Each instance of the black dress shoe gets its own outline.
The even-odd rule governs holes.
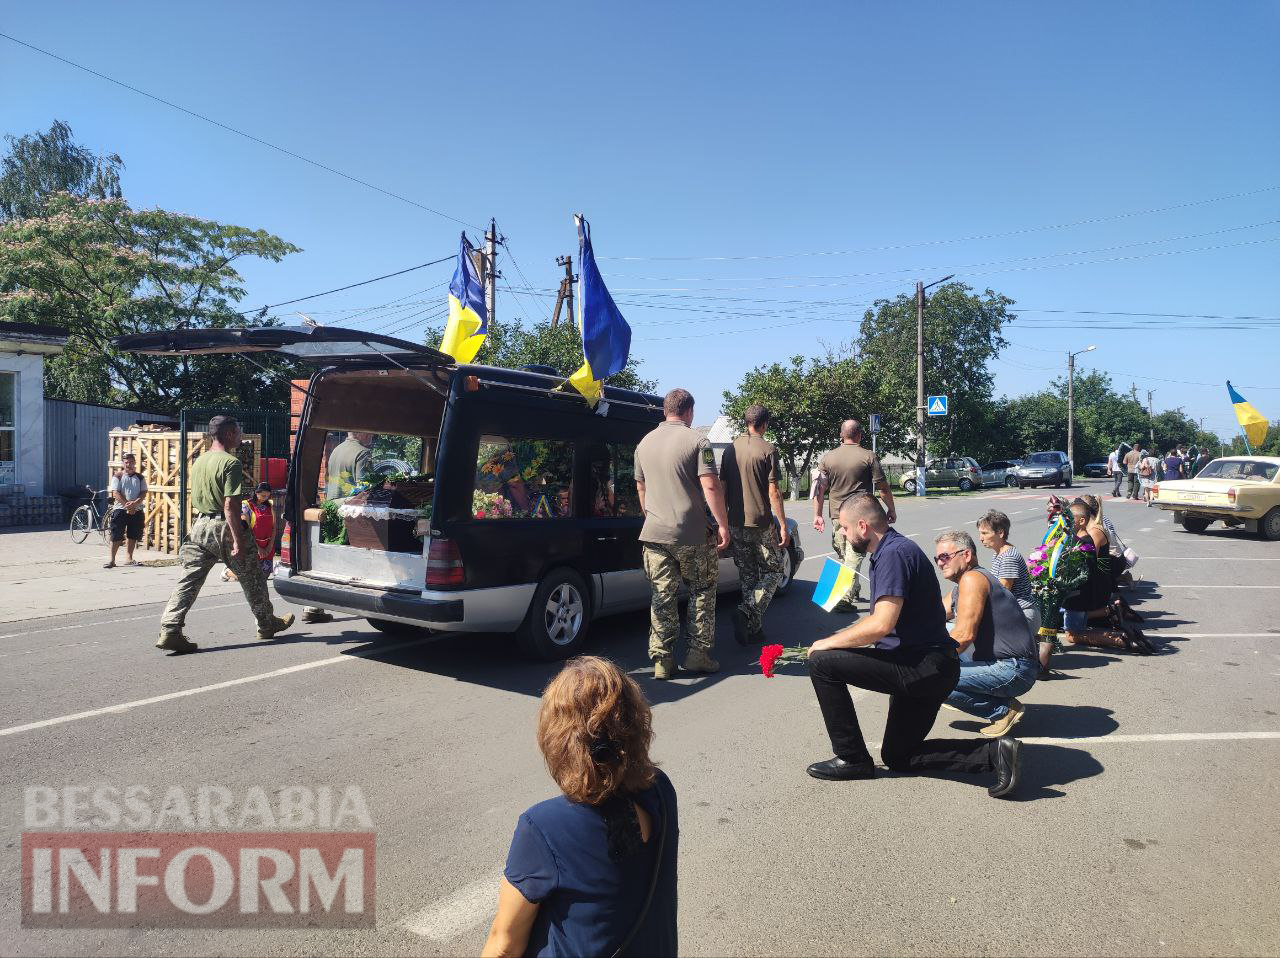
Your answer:
[[[1022,744],[1017,738],[1005,737],[996,741],[994,758],[996,781],[988,790],[990,796],[999,798],[1011,795],[1016,789],[1019,781]]]
[[[739,645],[745,647],[748,643],[750,631],[748,621],[746,615],[740,608],[733,609],[732,618],[735,639]]]
[[[812,777],[825,780],[862,780],[871,779],[876,776],[876,769],[874,765],[848,762],[838,757],[812,764],[807,768],[807,773]]]
[[[768,643],[768,638],[763,628],[758,628],[750,634],[749,644],[761,646]]]

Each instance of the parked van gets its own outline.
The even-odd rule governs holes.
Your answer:
[[[515,370],[461,364],[429,347],[362,331],[326,327],[271,327],[252,329],[180,330],[120,337],[118,347],[138,354],[275,353],[314,365],[290,463],[285,537],[273,582],[276,592],[287,602],[358,614],[382,631],[515,632],[524,651],[545,659],[565,658],[580,651],[595,617],[648,607],[651,592],[641,566],[640,528],[644,522],[635,485],[633,457],[636,445],[663,417],[660,397],[608,387],[594,411],[549,368]],[[364,475],[348,489],[327,473],[331,452],[350,433],[362,434],[393,468],[371,462],[373,489]],[[803,557],[794,520],[788,520],[792,541],[784,560],[784,592]],[[737,569],[728,555],[720,559],[720,592],[738,588]]]

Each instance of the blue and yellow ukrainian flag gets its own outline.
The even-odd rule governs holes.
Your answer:
[[[1240,395],[1227,380],[1227,386],[1237,419],[1245,438],[1250,454],[1253,446],[1261,446],[1265,441],[1268,429],[1268,420]]]
[[[853,584],[855,574],[853,569],[834,559],[826,558],[813,595],[813,602],[827,611],[832,611],[849,591]]]
[[[623,370],[628,358],[632,331],[615,304],[601,277],[594,257],[589,224],[581,215],[576,215],[579,235],[580,289],[580,318],[583,341],[584,362],[582,367],[569,378],[569,382],[584,396],[593,408],[602,395],[603,380]]]
[[[474,249],[463,232],[461,239],[457,265],[450,284],[448,298],[449,316],[439,349],[459,363],[469,363],[473,361],[487,334],[488,317],[483,284],[476,274],[472,256]]]

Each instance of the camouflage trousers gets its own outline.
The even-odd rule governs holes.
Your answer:
[[[710,652],[714,643],[718,566],[718,555],[714,545],[668,545],[645,542],[643,546],[643,566],[652,590],[649,658],[655,661],[673,656],[680,629],[678,605],[679,593],[682,584],[688,587],[688,643],[691,648]]]
[[[782,567],[783,557],[777,529],[772,524],[764,528],[750,527],[730,527],[734,560],[739,572],[742,594],[742,600],[739,607],[746,617],[749,631],[756,632],[762,628],[762,619],[783,577]]]
[[[841,531],[838,524],[838,519],[829,520],[832,524],[832,546],[836,559],[854,571],[853,581],[846,593],[839,601],[843,603],[853,603],[859,599],[861,592],[861,567],[865,558],[865,554],[857,552]]]
[[[194,604],[208,574],[216,564],[222,563],[235,573],[260,629],[273,630],[274,615],[266,575],[259,560],[253,540],[246,530],[244,537],[247,547],[237,556],[231,556],[232,540],[225,518],[197,517],[178,551],[183,574],[170,597],[162,616],[160,629],[162,638],[181,635],[187,613]]]

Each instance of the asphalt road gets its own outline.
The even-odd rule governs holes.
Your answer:
[[[1280,546],[1238,533],[1187,534],[1162,512],[1107,499],[1105,504],[1125,537],[1142,556],[1134,598],[1162,655],[1147,659],[1096,651],[1068,652],[1055,662],[1065,677],[1037,685],[1024,699],[1025,777],[1016,801],[990,800],[983,780],[886,776],[869,783],[822,783],[805,776],[805,765],[831,754],[805,672],[794,666],[767,681],[734,641],[725,602],[717,630],[721,674],[660,684],[641,679],[655,707],[656,756],[675,783],[681,801],[680,936],[684,954],[1252,955],[1280,953],[1280,574]],[[532,739],[539,692],[555,667],[519,660],[506,636],[463,636],[404,644],[349,618],[261,644],[237,595],[202,600],[188,626],[202,653],[172,658],[153,649],[157,605],[0,625],[0,871],[0,952],[7,954],[459,954],[479,951],[515,819],[527,806],[554,793]],[[233,790],[359,785],[377,834],[377,928],[364,931],[22,929],[17,882],[24,788],[136,784],[156,789],[217,784]],[[992,506],[1012,514],[1015,541],[1026,553],[1043,532],[1043,491],[992,490],[970,496],[901,501],[899,527],[929,549],[940,528],[965,527]],[[777,640],[800,643],[825,635],[841,620],[814,607],[807,596],[830,541],[805,523],[806,562],[794,591],[770,611],[766,626]],[[597,622],[591,648],[644,675],[647,617],[641,613]],[[856,699],[869,740],[883,729],[884,700],[864,693]],[[970,736],[980,723],[944,710],[934,734]]]

